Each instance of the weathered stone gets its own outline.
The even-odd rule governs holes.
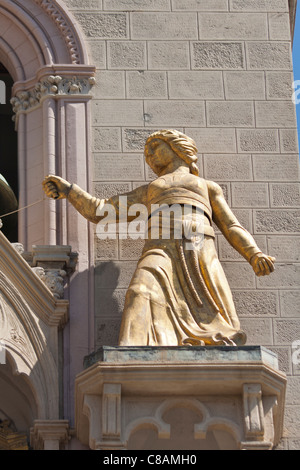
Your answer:
[[[297,129],[279,129],[281,153],[299,153],[298,134]]]
[[[274,183],[270,185],[270,193],[271,207],[300,207],[300,187],[299,183]]]
[[[88,46],[90,50],[92,58],[91,61],[92,62],[96,65],[98,69],[105,69],[106,67],[106,48],[105,41],[101,40],[94,40],[94,39],[88,41]]]
[[[177,71],[175,72],[169,72],[168,75],[169,95],[170,99],[224,99],[223,81],[221,72],[213,71]]]
[[[185,0],[184,2],[181,0],[172,0],[172,7],[173,11],[186,11],[184,10],[193,11],[228,11],[228,4],[227,0],[210,0],[209,2],[206,0]]]
[[[192,43],[192,57],[193,61],[192,66],[196,69],[245,69],[244,49],[242,43],[234,42],[204,42],[196,42]]]
[[[141,98],[147,99],[149,98],[156,99],[163,98],[161,99],[167,98],[168,93],[167,90],[167,79],[166,72],[152,71],[132,71],[126,73],[127,93],[127,98]]]
[[[291,317],[295,316],[295,312],[299,312],[300,308],[300,291],[298,290],[282,290],[279,295],[280,295],[281,316],[284,317]]]
[[[272,318],[251,318],[241,317],[241,328],[245,331],[247,331],[247,345],[264,344],[269,346],[273,344],[272,329]]]
[[[255,276],[254,272],[249,264],[245,261],[237,262],[239,261],[227,261],[222,263],[226,276],[231,287],[243,289],[250,289],[255,287]]]
[[[278,294],[275,290],[273,291],[266,290],[260,291],[255,290],[245,291],[233,291],[233,296],[236,308],[240,316],[260,317],[261,316],[266,317],[264,316],[273,317],[279,315],[279,305]]]
[[[273,254],[277,261],[300,261],[300,238],[297,236],[293,236],[289,235],[283,236],[278,235],[274,236],[267,236],[268,248],[268,252],[273,253]]]
[[[130,180],[140,181],[144,180],[144,164],[142,155],[133,154],[101,154],[95,153],[95,179],[99,181],[132,181]]]
[[[211,126],[218,127],[222,126],[227,127],[250,127],[254,126],[254,113],[253,102],[245,101],[214,101],[207,102],[207,117],[208,125]]]
[[[135,151],[140,153],[144,151],[145,142],[149,135],[154,132],[160,129],[136,128],[124,128],[122,131],[122,139],[124,151],[129,152],[135,152]]]
[[[274,99],[283,99],[287,100],[292,98],[293,90],[292,86],[293,78],[293,74],[289,72],[266,72],[266,80],[267,98],[271,100]]]
[[[241,155],[235,154],[213,154],[209,155],[205,154],[204,157],[204,177],[211,180],[222,181],[226,180],[231,181],[237,180],[242,181],[252,180],[252,165],[251,156],[245,154]]]
[[[108,67],[111,69],[119,69],[123,70],[134,69],[138,69],[142,70],[147,68],[147,64],[146,43],[142,41],[109,41],[107,45],[107,57]]]
[[[94,94],[95,99],[120,99],[125,98],[125,73],[122,71],[106,71],[102,70],[96,74],[96,84]]]
[[[278,42],[274,41],[270,42],[250,42],[250,41],[246,43],[246,47],[247,61],[249,69],[264,70],[291,70],[292,68],[291,48],[289,42]]]
[[[195,13],[157,13],[133,12],[131,18],[131,29],[132,39],[148,39],[152,40],[159,39],[187,39],[194,40],[198,38],[197,25],[197,19]]]
[[[164,127],[191,126],[201,127],[205,125],[205,112],[204,101],[164,100],[148,100],[144,102],[145,116],[145,124],[148,126],[160,126]]]
[[[217,128],[190,128],[185,131],[197,142],[198,151],[201,153],[236,153],[236,146],[235,129]]]
[[[169,0],[103,0],[103,9],[106,10],[132,11],[136,11],[140,10],[145,11],[152,11],[150,10],[159,11],[170,11],[170,4]]]
[[[148,59],[149,69],[164,70],[171,70],[190,69],[190,57],[189,46],[188,42],[182,41],[148,41]]]
[[[299,175],[299,163],[297,155],[278,155],[274,154],[270,155],[268,154],[262,155],[257,154],[253,156],[253,163],[254,179],[258,181],[298,181]]]
[[[263,153],[266,152],[266,153],[275,152],[273,153],[279,152],[279,144],[278,131],[274,129],[237,129],[237,136],[238,148],[239,152]]]
[[[116,182],[110,183],[102,183],[96,182],[94,185],[94,191],[95,197],[97,197],[103,199],[107,199],[117,194],[122,194],[130,191],[131,189],[131,183],[122,182],[120,183]]]
[[[115,39],[120,38],[124,39],[128,37],[127,22],[127,17],[125,13],[112,13],[82,12],[76,11],[74,14],[78,20],[87,38],[93,37]]]
[[[121,152],[122,147],[121,142],[121,132],[120,128],[116,127],[93,127],[93,147],[96,152]]]
[[[228,72],[224,72],[224,77],[225,95],[226,99],[244,100],[255,99],[265,99],[265,78],[263,72],[254,72],[238,71],[230,72],[226,71]]]
[[[268,17],[269,25],[269,34],[271,40],[285,40],[290,41],[291,39],[290,18],[289,13],[269,13]]]
[[[300,280],[300,264],[292,263],[286,264],[276,263],[276,268],[272,275],[273,276],[266,276],[257,278],[257,284],[258,288],[270,288],[274,289],[278,288],[285,289],[298,289]],[[298,340],[300,337],[298,335]]]
[[[299,322],[296,318],[294,319],[289,319],[289,321],[283,320],[276,320],[275,325],[275,336],[276,344],[286,344],[290,345],[294,341],[299,340],[300,336],[300,327]]]
[[[233,11],[242,11],[273,12],[271,11],[278,12],[289,12],[288,0],[262,0],[264,1],[258,0],[229,0],[230,10]]]
[[[242,183],[232,182],[232,201],[233,207],[269,207],[269,203],[268,186],[266,183],[254,183],[256,182],[248,183],[244,182]]]
[[[263,210],[256,210],[254,216],[254,223],[255,233],[263,233],[267,234],[272,232],[275,233],[285,233],[298,234],[300,227],[300,210],[284,209],[267,209]]]
[[[108,289],[123,288],[127,289],[133,274],[136,267],[136,262],[124,261],[109,261],[107,262],[101,262],[96,265],[95,270],[95,282],[99,289]]]
[[[266,14],[262,13],[203,13],[199,15],[199,29],[200,39],[218,40],[236,40],[240,39],[245,40],[262,40],[268,38],[268,27]]]
[[[277,127],[286,128],[296,126],[296,117],[295,106],[292,101],[258,101],[255,106],[256,114],[256,123],[257,127]]]
[[[143,108],[143,104],[141,100],[111,100],[95,100],[92,102],[93,106],[93,124],[99,126],[142,126],[144,123]]]

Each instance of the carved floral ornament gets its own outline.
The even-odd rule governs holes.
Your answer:
[[[14,114],[17,114],[22,111],[27,111],[32,108],[38,106],[46,97],[69,96],[78,95],[82,96],[90,94],[91,89],[95,84],[95,77],[62,77],[58,75],[51,75],[36,84],[32,90],[18,92],[10,101],[12,105]],[[15,115],[13,119],[15,120]]]

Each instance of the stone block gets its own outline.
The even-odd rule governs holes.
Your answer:
[[[147,60],[146,43],[142,41],[108,41],[107,46],[107,61],[109,69],[122,69],[120,70],[137,69],[142,70],[147,68]]]
[[[127,17],[126,13],[109,13],[87,12],[75,11],[74,14],[79,22],[82,28],[84,33],[87,38],[117,39],[124,39],[128,38],[128,30]]]
[[[120,239],[120,259],[123,260],[138,260],[141,256],[145,241],[145,240],[141,239],[133,240],[135,239],[127,238],[123,238],[125,239]]]
[[[93,114],[93,125],[98,126],[144,126],[143,104],[142,100],[107,100],[95,100],[92,102]]]
[[[299,181],[299,159],[297,155],[278,155],[274,154],[270,155],[268,154],[262,155],[256,154],[252,156],[253,162],[254,179],[258,181]]]
[[[280,148],[282,153],[299,153],[298,134],[297,129],[281,129],[279,130],[280,142]]]
[[[286,42],[276,42],[278,41],[266,42],[268,41],[262,42],[250,41],[246,43],[246,50],[247,64],[249,69],[264,70],[292,70],[292,63],[291,48],[290,43]]]
[[[300,324],[299,320],[295,318],[296,319],[282,320],[276,320],[274,329],[275,337],[275,344],[286,345],[290,345],[294,341],[299,340],[300,336]]]
[[[94,176],[97,181],[102,181],[106,182],[111,181],[132,181],[130,180],[140,181],[144,181],[144,160],[142,155],[132,154],[105,154],[95,153],[94,160],[95,171]]]
[[[170,11],[170,0],[103,0],[103,9],[113,11],[117,10],[120,11],[136,11],[140,10],[145,11]]]
[[[230,11],[238,11],[261,12],[289,12],[288,0],[262,0],[264,1],[258,0],[229,0]]]
[[[186,134],[193,138],[196,142],[198,149],[199,153],[229,153],[231,154],[236,152],[236,144],[235,129],[217,128],[186,128]]]
[[[156,99],[160,99],[167,98],[168,94],[167,87],[167,76],[166,72],[154,71],[132,71],[126,72],[127,94],[127,98]]]
[[[148,41],[148,63],[149,69],[162,70],[171,70],[190,69],[190,60],[189,43],[185,41]]]
[[[102,4],[103,3],[98,0],[65,0],[66,5],[67,5],[70,10],[82,10],[80,9],[87,10],[91,9],[94,10],[101,10],[102,8]]]
[[[268,28],[267,15],[263,13],[201,13],[199,16],[199,29],[200,39],[215,40],[221,39],[222,40],[268,40]]]
[[[223,82],[222,73],[218,71],[178,71],[174,72],[168,72],[169,97],[172,99],[224,99]]]
[[[250,127],[254,126],[254,111],[253,102],[247,101],[230,101],[232,102],[218,101],[214,102],[210,101],[211,102],[207,102],[207,118],[208,126],[219,127]]]
[[[192,43],[192,67],[195,69],[219,69],[226,70],[245,69],[245,60],[244,47],[241,42],[211,42],[207,41],[201,42],[200,41]]]
[[[101,260],[118,260],[118,240],[116,239],[99,239],[95,234],[95,261],[97,262]]]
[[[172,0],[172,10],[175,11],[187,11],[185,10],[192,11],[228,11],[228,0],[210,0],[209,2],[206,0],[185,0],[184,2],[181,0]]]
[[[238,291],[232,290],[233,297],[236,309],[238,313],[239,317],[274,317],[279,316],[279,305],[278,294],[276,290],[273,291],[267,290],[260,291],[256,290],[250,290]]]
[[[152,40],[159,39],[179,40],[182,39],[189,40],[198,39],[197,16],[193,13],[157,13],[135,12],[131,14],[131,35],[132,39],[148,39]]]
[[[126,289],[118,289],[107,288],[103,289],[95,289],[95,302],[96,306],[95,313],[96,318],[100,317],[101,319],[115,317],[119,317],[123,310],[124,306],[124,302],[126,291]]]
[[[251,289],[255,288],[255,276],[254,272],[249,264],[245,261],[227,261],[222,263],[224,270],[230,286],[233,289]]]
[[[292,99],[293,90],[292,86],[293,78],[293,74],[289,72],[266,72],[266,81],[267,99],[273,100],[277,99],[281,99],[285,100]]]
[[[268,185],[265,183],[259,183],[251,182],[253,183],[239,182],[233,182],[231,186],[232,188],[232,203],[233,207],[248,207],[252,208],[263,207],[269,207],[269,202]]]
[[[270,40],[285,40],[289,41],[291,40],[290,17],[288,12],[286,13],[269,13],[268,17],[269,25],[269,30]]]
[[[121,318],[106,318],[104,319],[96,317],[95,320],[95,337],[96,349],[104,345],[117,345],[119,336],[121,322]]]
[[[268,236],[267,238],[268,248],[268,252],[274,256],[278,262],[283,261],[300,261],[300,236],[282,236],[278,235],[276,236]]]
[[[264,153],[264,152],[268,153],[272,152],[276,153],[279,152],[279,144],[278,131],[274,129],[237,129],[237,144],[239,152]]]
[[[96,73],[96,85],[94,89],[94,99],[120,99],[125,98],[125,73],[121,71],[107,71],[102,70]]]
[[[160,130],[156,128],[151,129],[149,128],[122,128],[122,140],[123,148],[125,152],[136,152],[143,153],[146,140],[151,133]]]
[[[87,43],[90,53],[91,59],[90,57],[90,62],[94,64],[95,64],[98,69],[105,69],[106,67],[106,46],[105,41],[101,40],[88,40]]]
[[[122,152],[121,136],[121,132],[120,128],[116,127],[93,127],[93,147],[95,151],[100,152]]]
[[[299,392],[300,388],[300,378],[299,376],[297,377],[289,377],[289,379],[287,383],[287,392],[286,401],[287,405],[300,405],[300,396]]]
[[[274,183],[270,185],[270,193],[271,207],[300,207],[300,187],[299,183]]]
[[[296,127],[296,115],[295,106],[292,101],[261,101],[256,103],[255,107],[256,115],[256,123],[257,127],[279,127],[283,128]]]
[[[95,270],[95,284],[97,287],[97,289],[109,289],[123,288],[127,289],[131,280],[131,279],[136,267],[136,262],[124,261],[109,261],[107,262],[101,262],[96,265]]]
[[[281,316],[284,317],[294,317],[298,315],[300,310],[300,290],[281,290],[279,294],[281,312]]]
[[[281,233],[298,234],[300,229],[300,210],[284,209],[260,209],[254,211],[254,233],[259,234]]]
[[[107,199],[117,194],[122,194],[130,191],[131,189],[131,183],[127,182],[123,182],[119,183],[118,182],[108,183],[103,183],[95,182],[94,184],[94,188],[93,195],[98,198],[103,199]]]
[[[226,71],[224,74],[224,79],[225,95],[226,99],[242,100],[259,99],[257,100],[265,99],[265,77],[263,72],[256,72],[236,71],[232,72]]]
[[[300,283],[300,264],[295,263],[291,263],[287,264],[276,263],[276,268],[272,275],[257,278],[257,287],[262,289],[266,288],[277,289],[275,288],[288,289],[299,289]],[[298,320],[299,327],[300,329],[300,323]],[[300,334],[297,338],[300,339]]]
[[[247,336],[247,345],[263,344],[268,346],[273,344],[272,329],[272,318],[252,318],[240,317],[241,325],[241,329],[245,331]]]
[[[205,110],[204,101],[172,100],[148,100],[144,102],[145,116],[145,124],[148,126],[165,126],[169,127],[184,126],[194,126],[198,127],[205,126]]]
[[[241,155],[233,154],[209,154],[211,155],[204,154],[204,174],[205,178],[217,181],[232,181],[236,180],[241,181],[248,181],[252,180],[252,165],[251,156],[246,154]]]

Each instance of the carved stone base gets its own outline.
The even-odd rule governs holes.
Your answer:
[[[76,377],[76,431],[79,441],[93,449],[159,449],[163,450],[170,449],[271,449],[278,444],[282,434],[286,377],[278,368],[277,357],[271,352],[261,347],[252,346],[236,347],[105,347],[85,358],[85,370]]]

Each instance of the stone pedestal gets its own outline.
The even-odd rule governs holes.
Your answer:
[[[80,441],[92,449],[106,450],[111,449],[149,449],[153,450],[186,449],[271,449],[278,444],[282,434],[286,382],[285,375],[279,371],[276,355],[264,348],[255,346],[233,347],[104,347],[85,358],[84,370],[76,377],[76,433]]]

